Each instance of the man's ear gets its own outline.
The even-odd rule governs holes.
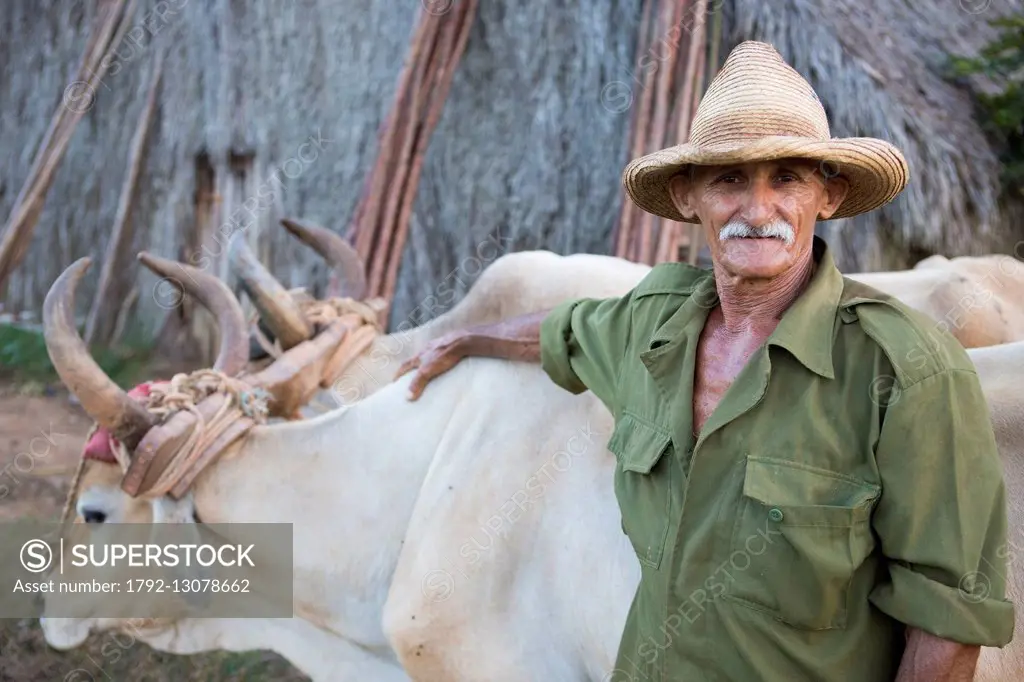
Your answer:
[[[818,219],[828,219],[833,215],[848,195],[850,186],[846,178],[837,175],[825,180],[826,203],[818,213]]]
[[[697,218],[696,211],[693,205],[690,192],[691,184],[688,171],[684,170],[683,172],[671,178],[668,189],[670,197],[673,203],[682,216],[688,220],[694,220]]]

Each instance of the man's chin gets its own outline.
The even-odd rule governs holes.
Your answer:
[[[728,271],[737,276],[756,278],[770,278],[782,273],[792,262],[790,248],[783,240],[776,238],[738,238],[727,240],[721,243],[720,259]]]

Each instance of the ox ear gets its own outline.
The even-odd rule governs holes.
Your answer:
[[[189,526],[186,542],[195,545],[204,544],[196,520],[195,507],[192,493],[190,492],[177,501],[166,495],[152,500],[152,506],[154,527],[152,533],[152,541],[161,542],[161,524],[173,524],[177,526],[174,538],[180,542],[181,525]],[[180,563],[174,566],[166,568],[169,574],[169,579],[182,581],[196,579],[202,580],[214,577],[213,572],[208,568],[196,565],[192,566],[184,566]],[[188,590],[180,593],[188,605],[202,608],[210,602],[211,597],[209,592]]]

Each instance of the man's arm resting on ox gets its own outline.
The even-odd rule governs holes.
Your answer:
[[[409,384],[409,397],[414,400],[419,397],[430,380],[454,367],[462,359],[469,356],[483,356],[525,361],[539,361],[541,356],[540,345],[540,328],[550,310],[543,310],[489,324],[472,326],[446,334],[433,341],[418,353],[407,360],[396,371],[396,379],[415,367],[418,371]]]
[[[1012,639],[1014,623],[1013,605],[1005,599],[1007,566],[1007,514],[1003,474],[987,407],[977,375],[970,368],[947,368],[901,388],[890,397],[874,457],[882,480],[882,492],[872,518],[889,576],[873,588],[869,598],[876,607],[907,626],[907,642],[896,681],[901,682],[972,680],[980,646],[1002,647]]]
[[[397,371],[396,378],[414,368],[419,368],[409,385],[409,397],[416,400],[432,378],[449,370],[463,358],[472,355],[538,362],[555,383],[565,389],[577,394],[589,389],[608,405],[614,394],[618,375],[630,336],[631,297],[627,295],[619,298],[596,299],[584,298],[567,301],[549,310],[540,311],[490,324],[474,326],[445,335],[405,362]]]

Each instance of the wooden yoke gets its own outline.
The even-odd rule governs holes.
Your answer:
[[[217,391],[197,402],[194,410],[177,410],[164,422],[150,429],[140,443],[122,480],[121,489],[133,497],[144,495],[152,497],[167,494],[176,500],[184,495],[200,472],[222,452],[256,425],[256,420],[244,414],[240,406],[231,404],[231,397],[227,392]],[[243,374],[236,380],[251,390],[262,389],[269,394],[270,415],[292,419],[299,418],[298,409],[308,402],[320,386],[326,366],[346,338],[351,320],[338,318],[311,340],[302,342],[288,350],[269,367],[255,374]],[[204,428],[197,434],[201,421]]]
[[[199,422],[196,414],[190,411],[180,411],[175,413],[164,423],[156,425],[148,431],[136,449],[129,468],[122,479],[121,486],[122,490],[133,497],[143,494],[154,493],[153,489],[161,475],[171,467],[175,457],[193,435]],[[229,397],[222,393],[216,393],[200,401],[196,406],[196,411],[202,416],[204,423],[209,423],[227,404]],[[251,428],[253,422],[248,420]]]
[[[350,329],[344,318],[338,318],[310,340],[304,341],[285,352],[268,367],[255,374],[242,375],[241,379],[271,393],[271,415],[291,419],[300,419],[298,410],[309,401],[320,388],[321,380],[328,362],[345,339]]]
[[[301,419],[300,408],[308,403],[319,390],[330,387],[347,367],[367,349],[382,328],[383,301],[344,298],[316,301],[304,293],[285,291],[253,257],[243,239],[232,239],[232,263],[260,311],[280,339],[283,327],[298,329],[281,354],[263,369],[244,369],[244,361],[236,363],[235,353],[222,353],[226,365],[175,377],[149,397],[147,410],[161,420],[145,434],[134,452],[122,481],[122,489],[132,497],[169,495],[175,499],[185,494],[201,471],[258,423],[269,417]],[[223,283],[188,266],[146,256],[139,259],[162,275],[173,266],[183,269],[189,281],[207,279],[205,293],[197,288],[196,293],[212,309],[236,319],[231,327],[244,328],[244,319],[237,301]],[[346,253],[346,248],[336,245],[335,251]]]
[[[352,331],[346,335],[325,364],[321,374],[318,386],[324,389],[331,387],[345,369],[369,346],[379,333],[379,329],[372,324],[364,324],[362,318],[357,314],[349,312],[336,320],[346,325]]]

